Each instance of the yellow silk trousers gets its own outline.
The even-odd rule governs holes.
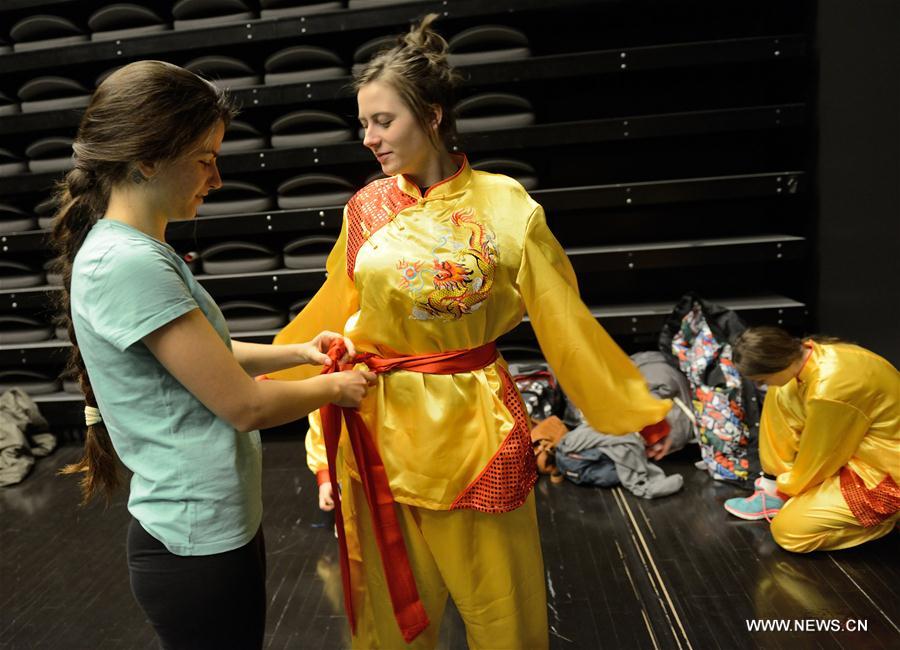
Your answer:
[[[827,479],[818,485],[788,500],[772,521],[771,532],[776,542],[786,550],[801,553],[819,550],[834,550],[852,547],[881,537],[891,532],[900,517],[899,511],[878,525],[864,528],[854,516],[847,505],[840,488],[840,474]]]
[[[352,648],[365,650],[430,649],[435,648],[448,595],[452,597],[466,627],[468,645],[471,650],[545,650],[549,645],[544,573],[533,491],[521,508],[502,514],[486,514],[471,510],[440,511],[396,504],[397,512],[419,593],[430,620],[430,626],[409,645],[404,642],[394,617],[377,547],[372,532],[370,516],[360,484],[354,480],[345,480],[343,493],[350,491],[352,526],[357,531],[361,564],[352,560],[353,596],[357,619]]]
[[[881,537],[891,532],[900,517],[900,511],[879,524],[871,527],[863,527],[851,512],[840,490],[840,474],[838,473],[802,493],[789,499],[772,521],[771,530],[774,539],[784,549],[792,552],[803,553],[818,550],[835,550],[852,547]],[[790,440],[779,440],[768,429],[762,428],[760,434],[760,454],[764,471],[775,476],[791,470],[796,454],[789,451],[792,445]]]

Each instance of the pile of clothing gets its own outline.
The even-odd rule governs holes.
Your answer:
[[[620,484],[637,496],[648,498],[667,496],[681,489],[684,480],[680,474],[667,475],[646,458],[643,438],[637,433],[620,436],[608,435],[595,430],[585,422],[580,412],[564,395],[548,365],[540,359],[526,362],[510,364],[510,371],[522,395],[529,414],[535,424],[531,434],[539,470],[557,482],[567,479],[577,484],[601,487],[612,487]],[[659,397],[687,396],[687,385],[674,379],[679,373],[658,353],[648,352],[636,363],[647,379],[653,393]],[[674,408],[667,418],[672,428],[673,449],[679,449],[693,438],[693,424],[684,410]]]
[[[48,456],[56,447],[57,443],[56,437],[47,431],[48,423],[40,413],[37,406],[31,397],[19,388],[12,388],[0,395],[0,486],[7,486],[19,483],[27,476],[35,462],[36,457]]]
[[[630,357],[644,377],[652,394],[660,399],[672,399],[674,406],[666,417],[671,428],[669,453],[680,450],[688,443],[698,443],[701,459],[695,464],[715,478],[749,488],[760,469],[758,453],[758,430],[762,397],[752,382],[740,376],[732,361],[731,341],[747,328],[745,323],[732,311],[689,293],[681,298],[663,327],[659,339],[659,351],[638,352]],[[610,487],[621,484],[637,496],[652,498],[671,494],[682,488],[683,480],[680,474],[667,475],[646,458],[643,438],[637,433],[621,436],[608,435],[593,429],[584,419],[580,411],[566,398],[551,369],[535,349],[535,356],[526,361],[509,363],[509,369],[521,393],[533,423],[532,440],[540,472],[558,482],[567,479],[577,484]]]

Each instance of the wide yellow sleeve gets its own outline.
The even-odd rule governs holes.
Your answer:
[[[308,341],[324,330],[342,333],[347,320],[358,308],[358,295],[354,285],[347,272],[347,223],[346,208],[341,232],[326,261],[326,280],[311,300],[297,316],[274,337],[273,344],[288,344]],[[269,379],[287,380],[302,379],[319,374],[320,368],[316,366],[303,365],[268,374]]]
[[[759,432],[759,450],[761,464],[763,471],[776,477],[788,472],[792,469],[799,447],[800,433],[803,427],[802,417],[791,412],[788,407],[802,411],[802,402],[795,392],[788,394],[788,388],[774,386],[769,388],[763,404]]]
[[[341,232],[326,262],[327,277],[320,289],[296,318],[275,336],[273,344],[284,344],[308,341],[324,330],[343,333],[346,320],[358,310],[358,295],[354,285],[347,272],[347,219],[345,210]],[[328,469],[318,410],[309,415],[309,429],[305,441],[308,465],[315,474]],[[268,374],[268,379],[281,380],[300,380],[319,374],[321,369],[317,366],[304,365]]]
[[[806,404],[806,420],[799,438],[799,445],[793,465],[789,471],[778,476],[778,489],[794,497],[837,473],[853,456],[870,427],[870,419],[855,407],[844,402],[818,398],[814,398]]]
[[[320,412],[317,410],[308,415],[309,428],[305,440],[305,445],[307,456],[307,464],[310,470],[318,476],[320,472],[328,472],[328,467],[324,439],[322,433]]]
[[[543,210],[539,205],[532,214],[527,228],[517,283],[543,354],[556,374],[566,394],[582,412],[590,425],[601,432],[618,435],[636,431],[663,420],[671,407],[671,400],[659,400],[652,396],[643,377],[630,359],[596,320],[580,297],[575,273],[563,249],[547,226]]]

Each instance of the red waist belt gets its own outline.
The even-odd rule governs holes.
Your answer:
[[[335,507],[345,606],[352,630],[355,635],[355,618],[351,599],[349,560],[335,466],[343,416],[372,521],[373,529],[396,619],[405,641],[409,643],[428,626],[429,620],[419,596],[395,510],[386,470],[373,439],[357,410],[329,404],[320,409],[322,428]],[[525,411],[512,380],[504,369],[498,367],[503,382],[504,402],[514,418],[515,425],[497,453],[479,476],[454,502],[451,508],[468,508],[491,512],[505,512],[523,504],[537,477]],[[494,363],[498,355],[494,342],[469,350],[425,355],[385,358],[369,354],[358,355],[352,362],[341,367],[337,362],[347,351],[342,342],[336,342],[327,353],[335,363],[324,368],[323,374],[350,368],[354,363],[365,362],[373,372],[380,373],[401,370],[431,374],[453,374],[475,371]],[[497,499],[498,485],[505,488]],[[492,495],[490,499],[483,499],[484,494]]]

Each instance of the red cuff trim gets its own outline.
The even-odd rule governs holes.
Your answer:
[[[645,438],[645,444],[648,446],[652,445],[666,437],[671,432],[671,427],[667,420],[663,419],[661,421],[643,428],[639,433]]]
[[[320,486],[325,483],[330,482],[330,473],[328,469],[323,469],[316,472],[317,485]]]

